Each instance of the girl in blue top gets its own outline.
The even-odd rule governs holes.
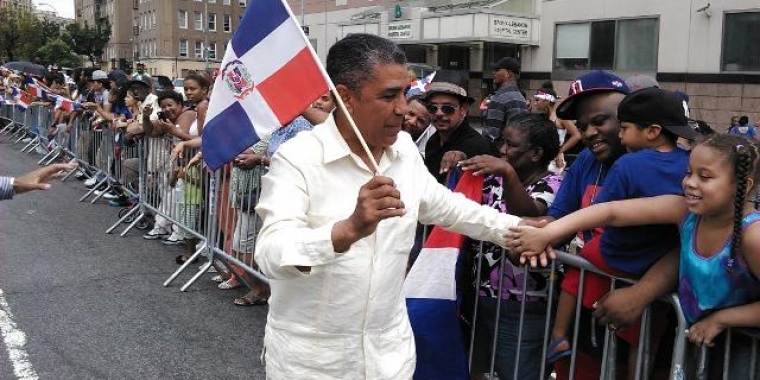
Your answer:
[[[671,195],[603,203],[580,210],[542,228],[518,227],[508,234],[514,241],[513,248],[522,253],[521,260],[533,258],[550,245],[558,243],[575,232],[605,225],[623,226],[673,223],[680,225],[681,247],[678,293],[685,316],[692,325],[689,330],[689,339],[695,344],[713,347],[720,332],[730,327],[760,327],[760,222],[760,212],[755,210],[750,194],[754,194],[760,176],[759,149],[755,141],[732,135],[713,135],[692,150],[687,171],[683,180],[684,197]],[[735,342],[732,351],[732,363],[742,365],[734,354],[740,349]]]

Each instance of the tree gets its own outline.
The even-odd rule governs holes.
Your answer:
[[[8,6],[0,9],[0,52],[7,61],[14,61],[23,58],[29,58],[30,49],[35,41],[39,41],[36,27],[39,22],[34,14],[19,7]]]
[[[44,64],[56,64],[65,67],[77,67],[81,66],[81,58],[72,52],[70,46],[62,38],[56,38],[47,41],[43,46],[39,48],[38,53]]]
[[[106,18],[102,18],[97,21],[95,25],[91,26],[86,23],[84,25],[76,24],[69,24],[66,28],[67,35],[73,52],[88,57],[93,67],[96,66],[98,58],[103,55],[106,46],[111,36],[111,26],[109,22]]]

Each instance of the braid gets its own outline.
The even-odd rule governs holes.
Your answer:
[[[730,264],[736,257],[741,247],[742,235],[742,225],[744,204],[746,200],[747,182],[747,177],[750,169],[751,161],[750,154],[744,145],[738,145],[735,147],[736,155],[734,161],[736,182],[736,188],[734,202],[734,218],[733,233],[730,256]]]
[[[732,270],[734,263],[740,252],[742,240],[742,223],[744,216],[744,203],[755,201],[755,199],[748,199],[747,192],[751,191],[755,193],[754,189],[747,189],[747,180],[751,177],[754,181],[754,185],[760,192],[760,187],[757,186],[760,181],[760,146],[756,141],[733,135],[725,134],[716,134],[708,137],[700,143],[724,154],[733,170],[736,183],[734,198],[734,211],[733,230],[730,249],[729,260],[727,264],[728,270]]]

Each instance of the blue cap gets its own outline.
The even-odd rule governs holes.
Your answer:
[[[618,92],[627,95],[630,91],[624,80],[610,73],[603,71],[592,71],[577,78],[571,85],[567,98],[558,105],[556,113],[560,119],[569,120],[578,120],[577,109],[578,100],[593,93],[604,92]]]

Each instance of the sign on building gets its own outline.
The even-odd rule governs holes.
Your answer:
[[[412,28],[412,22],[400,22],[398,23],[389,23],[387,37],[390,39],[404,39],[413,37]]]
[[[522,40],[529,41],[531,38],[531,20],[529,19],[516,18],[493,16],[491,18],[490,32],[493,37],[517,40]]]

